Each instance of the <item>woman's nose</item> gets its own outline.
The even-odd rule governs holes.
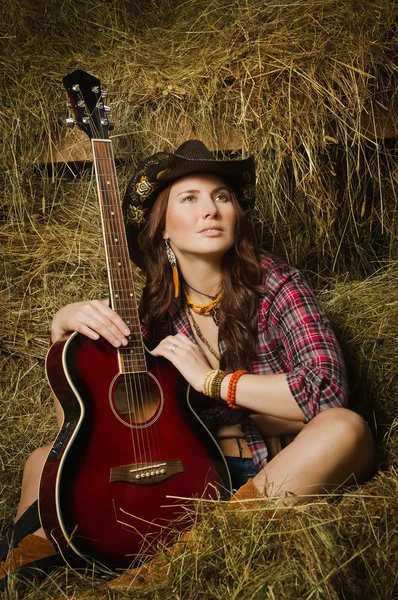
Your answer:
[[[203,202],[202,209],[202,218],[209,218],[213,217],[218,214],[217,206],[213,199],[212,198],[208,198]]]

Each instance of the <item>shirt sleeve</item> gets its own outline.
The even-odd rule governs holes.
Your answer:
[[[269,323],[278,331],[279,340],[283,347],[287,366],[287,382],[294,398],[305,416],[306,422],[312,419],[318,412],[333,407],[347,406],[348,390],[346,372],[342,352],[329,322],[317,301],[311,289],[301,273],[289,267],[278,267],[279,274],[277,280],[271,275],[269,282],[274,289],[273,300],[269,308]]]

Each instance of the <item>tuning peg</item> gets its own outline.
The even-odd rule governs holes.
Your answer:
[[[76,84],[72,86],[72,90],[75,91],[80,91],[80,87],[79,84]]]
[[[75,125],[76,124],[74,119],[70,117],[66,119],[66,125],[69,127],[74,127]]]
[[[109,125],[109,122],[107,118],[101,118],[101,124],[105,126]]]
[[[110,112],[110,107],[103,104],[105,103],[102,102],[98,102],[97,104],[97,108],[100,110],[104,110],[106,112]]]
[[[101,94],[104,99],[107,95],[107,91],[105,90],[101,90]]]
[[[93,86],[91,89],[92,92],[96,94],[98,94],[100,91],[99,86]]]
[[[77,106],[81,108],[86,106],[86,102],[85,104],[84,100],[79,100],[77,104]]]

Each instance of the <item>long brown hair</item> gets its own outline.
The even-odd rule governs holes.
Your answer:
[[[229,189],[236,213],[236,227],[234,244],[226,253],[222,260],[222,276],[221,287],[223,294],[221,303],[219,332],[226,348],[221,360],[221,368],[233,370],[242,369],[251,370],[256,348],[258,325],[258,315],[260,298],[264,291],[263,280],[263,272],[257,247],[251,225],[239,204],[235,192]],[[141,235],[141,242],[145,256],[147,278],[140,305],[140,316],[149,326],[165,318],[174,299],[174,290],[170,267],[167,259],[162,231],[164,230],[170,186],[159,193],[146,226]]]

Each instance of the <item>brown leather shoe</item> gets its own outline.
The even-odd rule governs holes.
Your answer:
[[[125,589],[134,588],[151,581],[157,581],[167,576],[167,570],[168,562],[164,556],[156,556],[147,563],[137,568],[130,569],[115,579],[105,584],[112,589]],[[227,503],[232,509],[247,502],[247,508],[253,507],[253,503],[248,501],[253,500],[265,499],[251,479],[249,479],[242,487],[241,486]],[[187,549],[192,550],[197,546],[191,531],[187,531],[182,537],[167,550],[167,554],[178,553]]]
[[[253,503],[249,501],[263,499],[264,501],[264,496],[258,489],[250,477],[247,482],[237,490],[231,498],[228,503],[228,507],[235,508],[239,505],[243,507],[247,500],[247,507],[250,508]]]
[[[0,563],[0,580],[7,576],[13,571],[26,564],[37,560],[57,554],[51,541],[33,534],[30,534],[23,538],[17,547],[9,551],[7,558],[3,563]]]

